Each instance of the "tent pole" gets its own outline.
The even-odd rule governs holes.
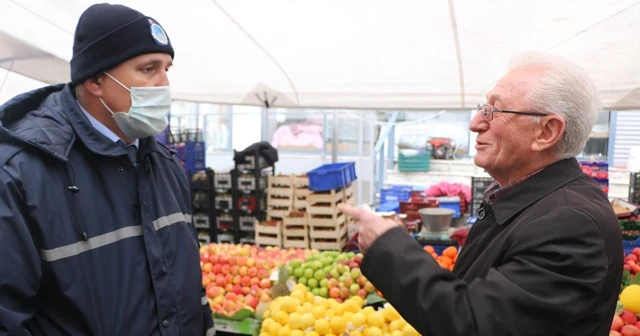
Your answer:
[[[333,109],[332,131],[332,163],[336,163],[338,159],[338,114],[337,110]]]

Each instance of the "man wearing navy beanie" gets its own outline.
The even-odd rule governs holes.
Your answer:
[[[0,107],[0,254],[0,335],[215,335],[209,302],[202,284],[198,240],[193,223],[189,183],[184,170],[170,151],[155,141],[154,136],[166,130],[171,103],[168,71],[175,56],[171,40],[158,21],[126,6],[97,4],[88,8],[79,19],[74,38],[70,83],[44,87],[15,97]]]

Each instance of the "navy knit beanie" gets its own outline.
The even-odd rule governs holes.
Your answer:
[[[73,85],[77,85],[90,78],[114,67],[130,59],[143,54],[152,53],[167,53],[173,58],[174,52],[167,34],[157,21],[137,11],[123,5],[95,4],[88,8],[81,16],[77,25],[74,39],[73,54],[71,61],[71,80]]]

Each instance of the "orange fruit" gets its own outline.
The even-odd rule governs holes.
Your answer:
[[[431,254],[434,259],[437,259],[438,257],[439,256],[435,253],[433,253]]]
[[[442,258],[441,260],[447,265],[453,265],[453,259],[447,256],[443,256],[440,258]]]
[[[435,253],[435,251],[433,247],[428,245],[423,247],[424,251],[425,251],[431,254]]]
[[[449,246],[451,247],[447,247],[443,252],[442,255],[448,257],[452,259],[457,255],[457,248],[453,246]]]

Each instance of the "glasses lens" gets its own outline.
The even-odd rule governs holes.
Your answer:
[[[482,107],[481,105],[481,111],[484,118],[488,120],[491,120],[491,107],[487,105],[483,105]]]

